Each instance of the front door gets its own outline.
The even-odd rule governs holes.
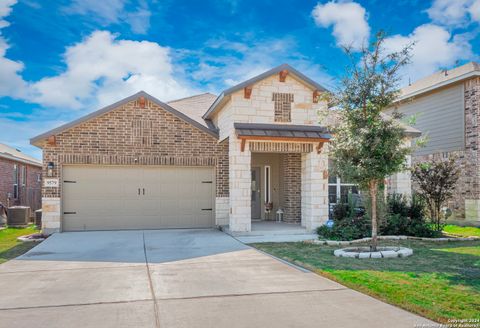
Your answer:
[[[261,207],[260,180],[261,182],[260,175],[260,168],[258,167],[252,167],[251,172],[251,215],[252,219],[261,219]]]

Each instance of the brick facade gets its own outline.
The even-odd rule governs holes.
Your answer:
[[[299,223],[301,220],[301,168],[302,170],[301,161],[301,153],[287,153],[283,158],[283,167],[284,189],[284,221],[292,223]]]
[[[41,198],[40,191],[41,183],[38,178],[41,171],[40,167],[13,160],[2,158],[0,158],[0,202],[6,206],[12,206],[16,205],[29,206],[33,210],[39,209],[41,206]],[[14,166],[17,165],[18,187],[18,197],[13,199],[14,193]],[[22,172],[26,167],[26,174],[25,181],[22,181]]]
[[[216,138],[184,121],[147,99],[145,108],[140,108],[138,101],[132,101],[90,121],[84,123],[57,135],[55,145],[45,145],[43,151],[44,173],[46,177],[46,168],[49,162],[53,162],[55,166],[53,177],[60,177],[61,168],[62,164],[91,164],[114,165],[170,165],[193,166],[216,166],[216,193],[217,197],[228,196],[228,143],[224,142],[219,144]],[[60,197],[61,192],[60,188],[43,188],[43,197]],[[140,122],[151,122],[145,130]]]
[[[191,166],[210,166],[215,167],[216,185],[216,197],[228,197],[229,192],[228,177],[228,142],[218,143],[218,139],[163,109],[154,102],[147,100],[143,109],[139,106],[138,99],[127,103],[102,115],[56,135],[54,145],[46,144],[43,149],[43,174],[47,177],[47,166],[50,161],[54,163],[53,177],[60,178],[63,164],[135,165],[168,165]],[[42,188],[44,216],[44,227],[48,231],[55,231],[60,228],[61,184],[59,188]]]

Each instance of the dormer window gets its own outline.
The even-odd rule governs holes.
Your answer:
[[[291,122],[291,104],[294,100],[294,94],[288,93],[273,93],[272,100],[274,103],[274,122]]]

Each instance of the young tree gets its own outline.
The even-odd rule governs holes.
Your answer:
[[[412,180],[417,183],[419,192],[426,201],[432,223],[434,223],[436,231],[441,231],[442,227],[441,221],[443,216],[441,210],[446,201],[452,197],[458,180],[460,171],[457,166],[454,158],[451,158],[446,161],[436,161],[434,160],[415,164],[412,170]]]
[[[412,152],[412,148],[404,142],[404,130],[397,121],[399,115],[395,114],[390,117],[385,115],[381,112],[391,105],[398,95],[399,70],[409,62],[412,45],[408,45],[400,51],[386,54],[383,46],[385,39],[385,35],[382,31],[376,35],[375,41],[369,46],[365,47],[358,53],[345,49],[351,63],[347,70],[339,91],[331,97],[331,105],[338,109],[339,119],[339,125],[333,129],[334,135],[330,149],[330,155],[334,163],[334,171],[339,175],[357,183],[363,188],[369,191],[371,202],[372,240],[372,249],[376,250],[377,244],[377,200],[378,188],[388,176],[406,169],[406,156]]]

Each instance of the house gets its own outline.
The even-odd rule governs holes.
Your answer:
[[[4,144],[0,143],[0,203],[7,207],[17,205],[28,206],[33,210],[41,209],[41,180],[42,162],[34,158],[23,153],[19,150]]]
[[[284,64],[223,91],[218,97],[207,93],[164,103],[143,91],[79,119],[31,139],[31,143],[43,149],[43,167],[46,183],[43,188],[43,232],[91,230],[177,228],[198,228],[225,226],[232,232],[249,232],[256,220],[275,219],[279,208],[283,211],[282,221],[300,226],[311,232],[328,219],[328,143],[331,137],[323,122],[319,120],[318,111],[327,111],[327,104],[319,97],[326,89],[292,67]]]
[[[454,156],[461,170],[461,174],[456,193],[448,205],[453,210],[456,217],[471,220],[480,220],[480,152],[480,64],[471,62],[450,70],[444,70],[415,82],[401,90],[401,94],[395,105],[395,109],[407,116],[415,115],[416,121],[415,128],[419,129],[427,138],[426,146],[418,149],[412,158],[412,162],[421,162],[432,158],[443,159]]]

